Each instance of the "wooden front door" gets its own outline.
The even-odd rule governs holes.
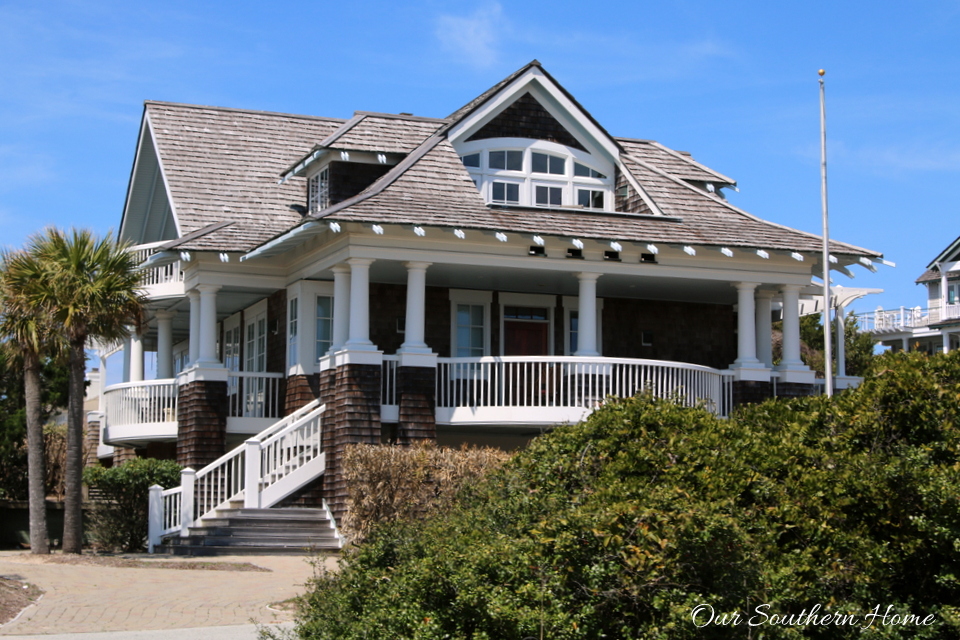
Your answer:
[[[549,324],[545,322],[535,322],[512,320],[504,320],[504,355],[511,356],[541,356],[549,354],[548,346]]]

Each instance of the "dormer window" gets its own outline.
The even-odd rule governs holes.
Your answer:
[[[514,138],[498,138],[467,142],[459,146],[461,160],[485,200],[490,204],[556,208],[569,207],[596,210],[612,210],[614,205],[612,176],[614,168],[611,162],[596,157],[584,151],[549,141]]]
[[[326,208],[330,205],[330,171],[329,167],[325,167],[320,172],[308,179],[308,210],[310,214],[314,214]]]

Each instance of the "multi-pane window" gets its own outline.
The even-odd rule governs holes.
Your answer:
[[[956,304],[960,301],[960,284],[956,283],[952,283],[947,285],[947,304],[951,305]]]
[[[564,175],[566,171],[566,162],[564,158],[537,152],[532,152],[532,171],[535,173],[544,173],[558,175]]]
[[[556,187],[537,185],[535,188],[535,202],[537,206],[562,206],[562,187]]]
[[[329,207],[329,193],[330,189],[329,180],[329,167],[326,167],[308,180],[308,209],[311,215]]]
[[[595,169],[592,168],[580,163],[574,163],[574,175],[577,177],[586,177],[598,179],[604,179],[607,177]]]
[[[460,157],[465,167],[478,168],[482,165],[481,164],[480,153],[475,153]]]
[[[292,366],[297,363],[298,359],[297,349],[298,343],[298,298],[291,298],[288,302],[288,366]]]
[[[457,304],[456,319],[456,357],[482,357],[484,353],[484,306],[471,304]]]
[[[317,296],[316,301],[316,356],[317,360],[324,356],[331,347],[332,343],[333,309],[333,298],[330,296]]]
[[[499,150],[489,152],[489,158],[488,162],[491,169],[497,169],[515,171],[523,171],[523,151],[515,150]]]
[[[584,189],[577,189],[578,199],[578,204],[583,207],[593,209],[603,209],[604,205],[604,191],[600,190]]]
[[[493,182],[491,186],[492,192],[491,197],[491,201],[495,203],[510,204],[519,204],[520,200],[520,185],[517,183]]]

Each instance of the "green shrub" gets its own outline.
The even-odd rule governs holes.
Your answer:
[[[343,559],[339,572],[315,578],[297,624],[301,638],[349,640],[375,637],[403,639],[646,638],[956,638],[960,630],[960,429],[960,354],[930,358],[912,354],[878,358],[872,377],[857,390],[831,398],[807,398],[745,407],[728,420],[647,397],[609,402],[582,424],[556,428],[460,495],[452,509],[424,522],[397,521],[375,528],[363,545]],[[819,605],[820,611],[857,616],[856,626],[765,625],[751,629],[746,619],[766,614],[798,615]],[[697,605],[709,605],[716,614],[740,614],[739,626],[695,626],[691,615]],[[867,618],[879,605],[879,612],[935,616],[933,625],[903,627]]]
[[[144,548],[147,542],[149,487],[155,484],[168,488],[179,485],[181,467],[173,461],[141,458],[136,458],[115,467],[88,467],[84,472],[84,481],[87,485],[100,491],[103,499],[95,502],[88,525],[88,532],[95,547],[104,550],[138,551]]]

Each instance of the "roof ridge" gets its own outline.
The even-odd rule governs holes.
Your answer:
[[[446,120],[456,121],[460,120],[468,115],[490,100],[497,92],[530,68],[536,66],[542,69],[542,65],[538,60],[534,59],[516,71],[506,77],[447,116]]]
[[[144,100],[144,107],[152,105],[185,108],[203,110],[208,110],[243,113],[258,115],[263,115],[321,121],[338,122],[346,122],[341,118],[321,116],[316,116],[261,110],[246,109],[240,108],[215,106],[152,100]]]
[[[450,122],[449,118],[440,118],[424,116],[418,116],[411,114],[394,114],[390,113],[366,111],[362,110],[358,110],[354,112],[354,116],[367,116],[391,119],[445,123]]]
[[[716,203],[723,205],[734,213],[741,215],[753,221],[794,232],[811,238],[822,239],[818,235],[757,217],[733,205],[724,199],[712,194],[703,191],[681,179],[674,176],[631,155],[627,154],[630,159],[643,167],[656,173]],[[872,255],[882,255],[867,249],[836,240],[830,240],[831,244],[835,243],[844,246]]]

